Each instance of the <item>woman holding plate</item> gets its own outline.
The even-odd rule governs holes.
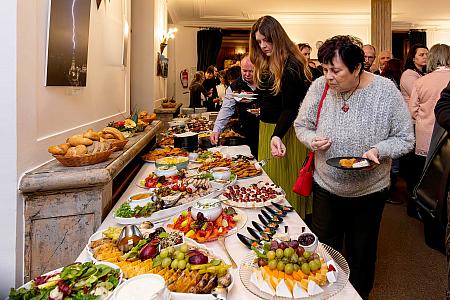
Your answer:
[[[292,42],[278,21],[270,16],[263,16],[253,25],[250,36],[250,58],[254,66],[254,81],[257,85],[257,92],[260,102],[260,117],[258,155],[260,160],[272,156],[279,158],[266,165],[265,170],[269,177],[286,192],[286,197],[303,219],[311,210],[311,200],[303,198],[293,192],[292,188],[295,182],[299,168],[302,164],[307,152],[306,148],[295,138],[295,133],[292,126],[295,119],[301,102],[306,93],[312,77],[305,58],[301,53],[296,44]]]
[[[350,281],[363,299],[367,299],[373,286],[376,256],[378,233],[385,202],[388,196],[389,179],[392,159],[409,152],[414,147],[414,137],[409,113],[401,94],[392,81],[386,78],[364,71],[364,54],[361,41],[349,36],[336,36],[327,40],[318,50],[318,58],[324,69],[324,76],[313,82],[300,109],[294,126],[299,140],[308,147],[316,151],[313,193],[313,209],[312,230],[318,236],[320,241],[342,252],[345,244],[346,255],[350,268]],[[356,158],[362,157],[371,161],[375,166],[367,168],[342,170],[328,165],[327,160],[343,156]],[[323,102],[319,122],[316,130],[315,123],[318,106],[326,85],[330,86]]]

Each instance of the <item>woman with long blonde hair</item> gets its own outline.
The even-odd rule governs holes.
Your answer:
[[[312,77],[306,60],[295,43],[291,40],[279,22],[271,16],[263,16],[253,25],[250,35],[250,58],[255,67],[254,76],[260,103],[260,114],[259,145],[258,158],[263,159],[272,156],[279,159],[269,162],[265,168],[266,172],[276,184],[280,185],[285,191],[288,200],[303,218],[311,212],[311,202],[291,191],[297,177],[298,172],[308,151],[297,139],[292,126],[309,85]]]

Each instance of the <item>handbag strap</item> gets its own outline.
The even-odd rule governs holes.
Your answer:
[[[320,114],[322,108],[323,102],[325,98],[329,87],[328,83],[326,83],[321,99],[319,103],[316,119],[315,127],[317,128],[318,122],[319,122]]]

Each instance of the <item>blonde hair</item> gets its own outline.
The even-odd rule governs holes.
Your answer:
[[[441,66],[449,67],[450,65],[450,48],[448,45],[444,44],[435,44],[435,45],[431,47],[429,53],[428,52],[427,67],[427,71],[428,73],[432,72]]]
[[[301,63],[306,78],[310,81],[312,80],[312,75],[305,57],[301,53],[297,45],[291,41],[287,34],[279,22],[274,18],[270,16],[263,16],[257,20],[257,21],[252,27],[250,35],[250,61],[255,65],[254,80],[260,88],[262,81],[262,75],[269,73],[274,77],[274,83],[271,88],[271,92],[276,95],[281,91],[281,81],[286,61],[289,55],[293,56],[297,60]],[[257,41],[255,35],[258,30],[260,34],[265,36],[268,42],[272,43],[272,53],[269,57],[263,53]]]

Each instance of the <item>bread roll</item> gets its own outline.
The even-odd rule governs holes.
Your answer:
[[[84,136],[82,137],[90,139],[94,141],[98,141],[100,138],[99,134],[91,129],[90,129],[82,135]]]
[[[126,139],[125,138],[121,132],[117,129],[112,127],[106,127],[101,131],[106,134],[110,134],[114,136],[114,138],[118,139],[122,141]],[[106,138],[105,136],[102,137]]]
[[[92,145],[93,143],[93,141],[91,139],[83,137],[75,136],[73,136],[68,139],[68,144],[69,142],[71,146],[86,145],[84,146]]]
[[[87,153],[87,147],[84,145],[78,145],[75,147],[70,147],[67,151],[66,156],[79,156]]]
[[[54,155],[65,155],[70,146],[71,145],[66,143],[64,144],[57,145],[55,146],[51,146],[48,148],[48,152]]]

